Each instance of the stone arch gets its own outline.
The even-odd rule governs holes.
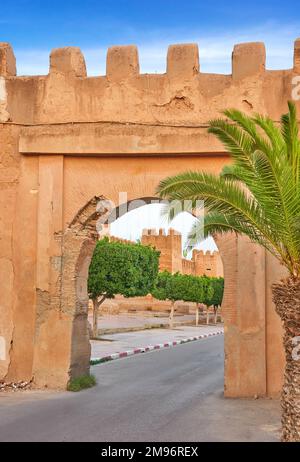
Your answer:
[[[105,223],[120,217],[125,213],[122,208],[136,202],[135,208],[159,199],[154,197],[147,197],[131,200],[111,210],[102,206],[108,199],[103,196],[94,196],[77,213],[63,234],[62,243],[62,258],[63,259],[61,297],[62,311],[70,314],[72,318],[70,334],[71,338],[70,363],[68,373],[68,380],[75,377],[88,373],[91,351],[89,338],[87,318],[88,314],[88,302],[87,287],[88,269],[98,237],[97,224],[98,219],[102,216]],[[213,236],[221,256],[226,277],[223,309],[225,321],[231,324],[233,320],[231,314],[236,312],[233,302],[235,285],[235,267],[230,264],[236,243],[234,236]]]
[[[68,365],[64,382],[66,383],[71,379],[89,372],[90,355],[91,351],[90,345],[87,319],[88,315],[88,301],[87,286],[88,270],[95,246],[99,236],[97,222],[101,216],[104,217],[103,223],[107,222],[106,217],[110,217],[112,211],[104,207],[107,200],[106,196],[94,196],[76,214],[62,236],[62,254],[61,283],[58,295],[61,299],[61,312],[69,317],[69,339],[70,350],[67,354],[66,361]],[[226,262],[231,251],[226,244],[226,238],[214,237],[222,259],[225,272]],[[227,269],[227,281],[225,289],[225,300],[230,300],[231,289],[234,285],[235,274]],[[137,207],[158,199],[154,197],[145,197],[128,201],[127,206],[135,202]],[[118,217],[122,215],[122,205],[116,208]]]
[[[90,345],[87,320],[88,310],[87,280],[89,266],[98,237],[97,222],[100,217],[104,217],[103,223],[106,223],[114,210],[109,210],[103,206],[108,199],[103,196],[94,196],[77,213],[63,235],[63,256],[62,279],[61,295],[62,311],[70,314],[72,319],[70,334],[71,338],[71,347],[69,360],[68,379],[88,373],[90,360]],[[226,274],[225,297],[225,318],[232,322],[228,315],[228,309],[232,300],[232,289],[235,285],[235,271],[231,271],[231,266],[227,264],[234,245],[233,236],[228,237],[213,236],[218,247]],[[115,209],[117,218],[122,216],[122,206],[136,202],[136,208],[143,205],[139,201],[149,204],[156,197],[142,198],[131,200]]]

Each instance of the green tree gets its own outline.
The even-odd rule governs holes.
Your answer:
[[[93,302],[93,336],[97,337],[97,325],[99,306],[108,298],[113,298],[118,294],[127,297],[144,296],[150,293],[155,282],[158,273],[159,259],[160,252],[149,246],[144,246],[140,244],[131,243],[109,242],[108,237],[97,242],[93,255],[89,269],[88,284],[88,293]]]
[[[207,309],[207,325],[209,322],[209,312],[208,310],[210,306],[213,306],[214,312],[214,316],[215,324],[217,321],[217,310],[220,305],[221,305],[223,297],[224,287],[224,279],[222,278],[204,276],[209,282],[209,283],[211,290],[207,290],[204,301],[202,302],[206,305]]]
[[[161,198],[180,201],[187,200],[191,201],[190,210],[194,208],[197,200],[204,200],[206,212],[204,223],[204,236],[226,233],[230,231],[247,236],[254,242],[262,246],[275,256],[288,271],[288,277],[272,287],[273,297],[277,312],[282,319],[285,332],[284,337],[284,345],[286,357],[285,379],[282,394],[282,441],[300,441],[300,362],[294,352],[300,333],[300,148],[297,117],[295,105],[289,101],[289,112],[283,115],[279,126],[266,116],[259,115],[249,116],[235,109],[226,110],[224,114],[228,120],[218,119],[210,122],[209,132],[217,136],[229,152],[233,162],[225,168],[220,176],[202,172],[189,172],[165,179],[159,185],[158,191]],[[191,238],[197,236],[197,223],[191,232]]]
[[[216,278],[212,278],[212,284],[214,289],[213,302],[212,304],[216,309],[221,306],[223,298],[224,290],[224,278],[222,277],[214,277]]]
[[[207,290],[210,284],[208,280],[200,277],[190,275],[186,275],[178,273],[173,274],[167,271],[159,272],[156,283],[152,291],[152,295],[159,300],[171,300],[171,308],[169,320],[169,325],[172,330],[174,323],[175,302],[178,301],[196,302],[198,309],[198,304],[203,302]]]

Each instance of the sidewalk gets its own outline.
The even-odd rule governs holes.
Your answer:
[[[143,312],[137,313],[111,314],[106,314],[99,316],[98,323],[99,334],[109,334],[120,331],[124,331],[128,329],[136,330],[141,329],[146,329],[154,326],[160,327],[169,325],[169,317],[167,313],[158,313],[154,314],[143,311]],[[174,323],[191,323],[195,323],[195,315],[181,315],[176,314],[174,317]],[[89,314],[89,320],[92,324],[92,316]]]
[[[91,356],[92,359],[98,359],[115,356],[109,359],[116,359],[120,357],[142,352],[146,350],[151,350],[171,346],[188,341],[197,340],[202,336],[215,335],[220,332],[223,333],[223,326],[220,324],[216,326],[184,326],[176,328],[172,330],[168,329],[155,329],[133,332],[118,333],[102,335],[100,340],[92,340],[91,345],[92,349]]]
[[[139,313],[127,313],[115,315],[105,314],[98,317],[98,327],[99,335],[117,333],[122,332],[126,332],[127,329],[132,331],[151,328],[169,326],[169,317],[167,313],[155,313],[141,312]],[[189,325],[195,324],[195,314],[178,314],[176,313],[174,317],[174,326]],[[89,322],[92,323],[92,316],[90,313],[89,318]],[[205,322],[204,316],[201,322]]]

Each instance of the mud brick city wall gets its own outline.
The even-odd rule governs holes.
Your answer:
[[[92,198],[104,197],[118,205],[119,192],[127,191],[128,201],[154,198],[158,183],[167,176],[190,170],[218,173],[231,161],[222,145],[207,130],[209,120],[219,116],[222,109],[234,107],[250,114],[258,113],[268,114],[276,123],[287,109],[287,101],[297,94],[296,82],[300,72],[300,39],[294,44],[294,58],[290,69],[270,70],[266,68],[266,51],[263,43],[244,43],[235,45],[232,54],[232,69],[229,75],[204,73],[201,69],[201,49],[195,44],[170,45],[166,58],[166,72],[161,74],[144,74],[140,72],[138,49],[134,46],[112,46],[107,53],[105,75],[88,77],[84,57],[79,48],[68,47],[51,50],[48,75],[19,77],[13,49],[6,42],[0,45],[0,336],[5,347],[5,357],[0,357],[0,379],[33,379],[36,386],[65,387],[67,380],[88,363],[88,349],[85,345],[87,316],[86,267],[92,252],[92,244],[85,247],[86,237],[83,230],[78,235],[78,245],[72,272],[66,272],[68,257],[67,244],[74,217],[89,204],[94,204],[86,223],[92,223],[97,210]],[[225,396],[275,396],[281,388],[284,359],[281,341],[282,329],[271,299],[270,285],[282,277],[283,270],[266,252],[243,238],[231,236],[215,236],[224,269],[225,293],[223,308],[225,331]],[[193,271],[193,264],[173,254],[168,257],[174,268],[184,267],[186,271]],[[72,287],[75,303],[65,300],[64,287]],[[196,256],[200,268],[207,266]],[[37,331],[46,333],[42,338]],[[62,367],[57,369],[58,358]]]

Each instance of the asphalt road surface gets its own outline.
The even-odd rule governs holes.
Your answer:
[[[152,442],[164,441],[168,442],[209,441],[277,441],[279,426],[279,405],[277,401],[260,399],[256,400],[224,399],[223,394],[223,336],[217,336],[166,349],[160,350],[102,364],[92,368],[92,372],[96,375],[98,382],[97,387],[77,393],[65,392],[40,392],[0,393],[0,441],[74,441],[123,442],[139,441]]]

